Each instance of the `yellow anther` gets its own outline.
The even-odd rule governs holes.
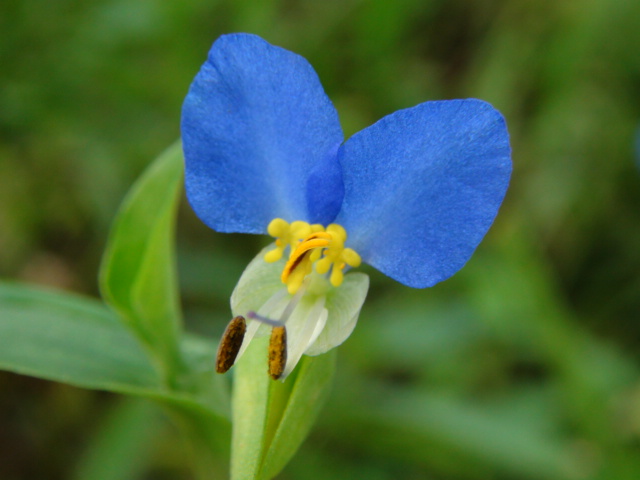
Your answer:
[[[273,263],[279,260],[283,257],[282,256],[284,249],[279,246],[278,245],[275,249],[271,250],[265,254],[264,259],[265,261],[269,263]]]
[[[360,266],[361,262],[361,258],[359,254],[354,250],[350,248],[345,248],[342,252],[341,256],[346,264],[352,267],[356,267]]]
[[[358,267],[361,262],[361,258],[352,248],[332,248],[333,245],[324,250],[324,256],[316,264],[316,271],[321,274],[327,273],[331,267],[330,283],[334,286],[339,286],[343,280],[342,270],[348,265],[352,267]]]
[[[346,231],[341,225],[335,224],[331,224],[327,227],[326,231],[332,234],[334,238],[334,242],[338,240],[343,244],[345,240],[346,242],[347,235]]]
[[[285,249],[289,246],[293,252],[300,242],[314,232],[323,231],[322,225],[311,225],[303,221],[295,221],[290,224],[281,218],[276,218],[269,223],[267,230],[270,235],[275,238],[276,248],[266,253],[264,258],[267,262],[272,263],[281,259]]]
[[[313,227],[306,222],[302,221],[293,221],[290,226],[290,238],[289,243],[292,249],[295,249],[299,241],[305,238],[313,232],[312,228]]]
[[[290,294],[295,294],[302,284],[306,276],[312,272],[312,268],[315,263],[318,274],[327,274],[330,270],[329,280],[332,285],[337,287],[342,283],[344,276],[343,270],[346,266],[355,267],[360,266],[361,258],[353,249],[343,247],[347,237],[346,230],[339,224],[330,224],[326,228],[319,224],[311,224],[301,221],[295,221],[290,224],[283,219],[277,218],[270,222],[267,230],[270,235],[276,238],[275,248],[265,254],[265,261],[274,262],[281,259],[286,248],[290,247],[291,253],[281,275],[281,281],[287,285],[287,289]]]
[[[342,271],[346,265],[353,267],[359,266],[361,262],[360,256],[352,249],[343,247],[347,237],[345,229],[341,226],[337,224],[330,224],[326,230],[332,237],[330,244],[324,251],[324,256],[316,264],[316,271],[321,274],[325,274],[331,269],[330,281],[332,285],[338,286],[342,283],[344,275]]]
[[[270,236],[277,238],[281,237],[285,235],[289,232],[289,224],[284,220],[280,218],[276,218],[269,223],[267,230]]]
[[[330,277],[330,283],[335,287],[339,286],[342,283],[344,276],[342,269],[338,268],[334,265],[334,269],[333,267]]]

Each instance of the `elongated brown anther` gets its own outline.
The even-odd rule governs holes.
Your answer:
[[[246,330],[246,322],[244,317],[240,316],[235,316],[228,325],[221,339],[218,349],[216,359],[216,369],[217,373],[225,373],[232,367],[239,351],[241,347]]]
[[[269,375],[275,380],[279,379],[282,375],[284,371],[287,359],[286,338],[286,329],[283,325],[278,327],[274,327],[272,330],[269,346],[269,354],[268,359]]]

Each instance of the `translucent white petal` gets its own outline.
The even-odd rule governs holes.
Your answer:
[[[246,316],[248,312],[254,311],[266,316],[272,317],[281,314],[289,301],[289,295],[280,280],[280,273],[284,265],[284,260],[273,263],[264,262],[264,254],[274,248],[272,245],[262,250],[249,264],[245,269],[232,293],[230,301],[233,316],[239,315]],[[256,321],[249,321],[242,346],[236,358],[236,362],[241,358],[249,344],[254,337],[259,337],[270,334],[271,328]]]
[[[261,251],[248,265],[241,276],[231,296],[230,302],[233,315],[245,315],[250,311],[258,312],[276,293],[283,288],[280,276],[285,264],[284,259],[273,263],[268,263],[263,259],[266,252],[274,248],[273,244]],[[283,299],[289,296],[285,292]],[[262,315],[267,313],[259,311]]]
[[[260,323],[255,321],[251,321],[247,327],[240,350],[239,350],[235,360],[237,363],[243,355],[251,341],[257,333],[261,325]]]
[[[325,300],[325,296],[317,297],[317,299],[308,311],[302,304],[297,310],[302,310],[307,312],[306,317],[302,314],[298,314],[296,318],[293,314],[287,323],[287,361],[285,369],[282,376],[283,379],[291,373],[306,350],[312,342],[314,335],[322,319],[323,315]]]
[[[310,346],[314,344],[317,339],[324,328],[326,324],[328,317],[328,310],[324,307],[317,322],[315,328],[306,348],[308,350]]]
[[[369,277],[365,274],[358,272],[354,272],[346,275],[343,282],[339,287],[330,289],[327,293],[326,309],[328,310],[328,317],[325,326],[314,343],[306,351],[306,355],[319,355],[341,344],[349,337],[356,325],[360,311],[366,297],[369,285]]]

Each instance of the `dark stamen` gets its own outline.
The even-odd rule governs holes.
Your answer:
[[[271,377],[275,380],[279,379],[282,375],[284,371],[287,359],[286,336],[286,329],[283,325],[279,327],[274,327],[272,330],[269,346],[268,357],[268,371]]]
[[[245,318],[241,316],[235,316],[228,325],[221,339],[218,349],[216,359],[216,373],[226,373],[233,365],[241,347],[246,330],[246,325]]]

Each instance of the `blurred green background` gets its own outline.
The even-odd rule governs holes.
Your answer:
[[[179,136],[180,102],[215,37],[227,32],[248,31],[303,55],[313,64],[339,112],[347,137],[395,110],[433,99],[476,97],[489,101],[505,115],[512,138],[514,170],[511,188],[494,226],[468,265],[453,278],[429,290],[410,290],[371,270],[372,287],[355,332],[340,349],[337,383],[313,433],[279,479],[639,479],[640,473],[640,176],[633,149],[640,111],[640,2],[632,0],[402,1],[329,0],[323,1],[3,0],[0,11],[0,276],[96,295],[96,272],[108,229],[123,194],[149,161]],[[190,479],[186,455],[175,428],[150,404],[0,372],[0,477],[4,479]],[[189,329],[217,340],[229,318],[228,298],[243,268],[267,239],[217,234],[203,227],[183,201],[178,237],[183,302]]]

